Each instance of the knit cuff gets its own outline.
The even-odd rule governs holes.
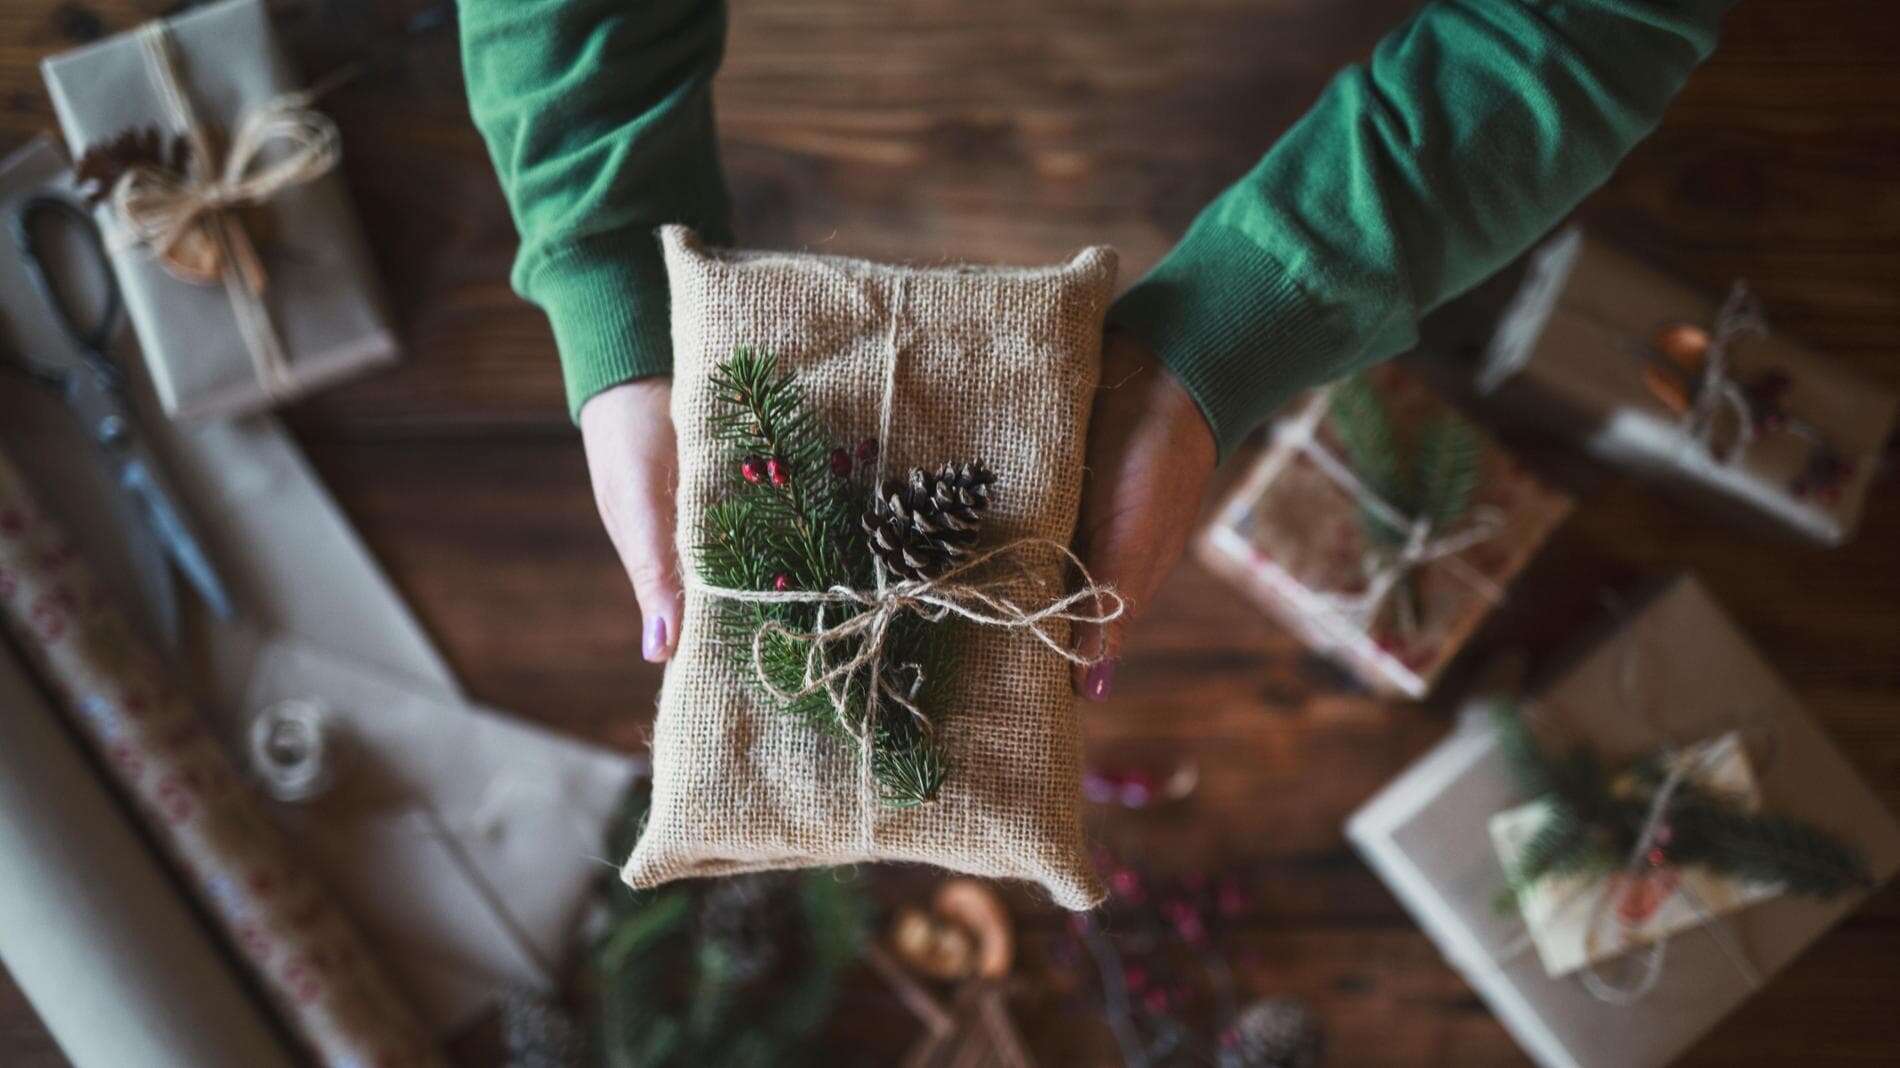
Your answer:
[[[1228,227],[1198,227],[1111,309],[1109,320],[1145,341],[1194,398],[1212,429],[1221,457],[1225,457],[1256,425],[1297,390],[1312,384],[1311,373],[1344,346],[1345,329],[1310,298],[1280,263]]]
[[[550,321],[563,370],[570,416],[577,420],[582,405],[602,390],[642,377],[670,373],[672,364],[668,289],[660,247],[652,233],[642,228],[591,235],[552,251],[522,278],[518,287],[525,297],[541,307]]]

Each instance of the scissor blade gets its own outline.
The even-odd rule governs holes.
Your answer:
[[[127,457],[119,473],[120,483],[142,507],[153,532],[181,572],[203,600],[220,619],[229,619],[235,611],[228,591],[198,537],[152,462],[145,456]]]

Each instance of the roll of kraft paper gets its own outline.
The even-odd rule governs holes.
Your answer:
[[[0,641],[0,958],[74,1068],[292,1068],[294,1061],[258,1004],[244,992],[232,961],[224,957],[74,742],[28,679],[6,644]]]
[[[432,1068],[442,1062],[412,1014],[402,1005],[348,922],[312,879],[300,869],[190,702],[167,678],[163,663],[135,637],[125,619],[105,598],[70,541],[35,504],[14,463],[0,453],[0,616],[30,662],[38,666],[83,738],[95,749],[226,936],[230,938],[289,1026],[320,1064],[337,1067]]]

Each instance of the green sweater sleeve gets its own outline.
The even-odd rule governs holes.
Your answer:
[[[1666,104],[1715,44],[1719,20],[1733,0],[1437,0],[1379,43],[1369,63],[1344,70],[1256,166],[1202,212],[1174,250],[1115,305],[1110,319],[1147,341],[1200,404],[1224,453],[1290,394],[1411,347],[1420,315],[1479,282],[1523,250],[1608,177],[1625,153],[1656,125]]]
[[[571,414],[596,392],[634,378],[671,371],[667,285],[655,228],[673,221],[692,225],[713,242],[729,241],[730,211],[713,135],[711,84],[724,50],[725,8],[715,0],[461,0],[459,11],[464,67],[472,118],[484,136],[521,240],[511,279],[516,290],[548,314],[563,365]]]

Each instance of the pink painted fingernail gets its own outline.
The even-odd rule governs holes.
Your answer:
[[[1105,701],[1111,693],[1116,664],[1113,659],[1105,659],[1092,666],[1085,676],[1083,691],[1086,699],[1097,702]]]
[[[653,615],[646,620],[643,639],[643,656],[645,660],[656,663],[664,661],[667,657],[668,635],[668,625],[665,616]]]

